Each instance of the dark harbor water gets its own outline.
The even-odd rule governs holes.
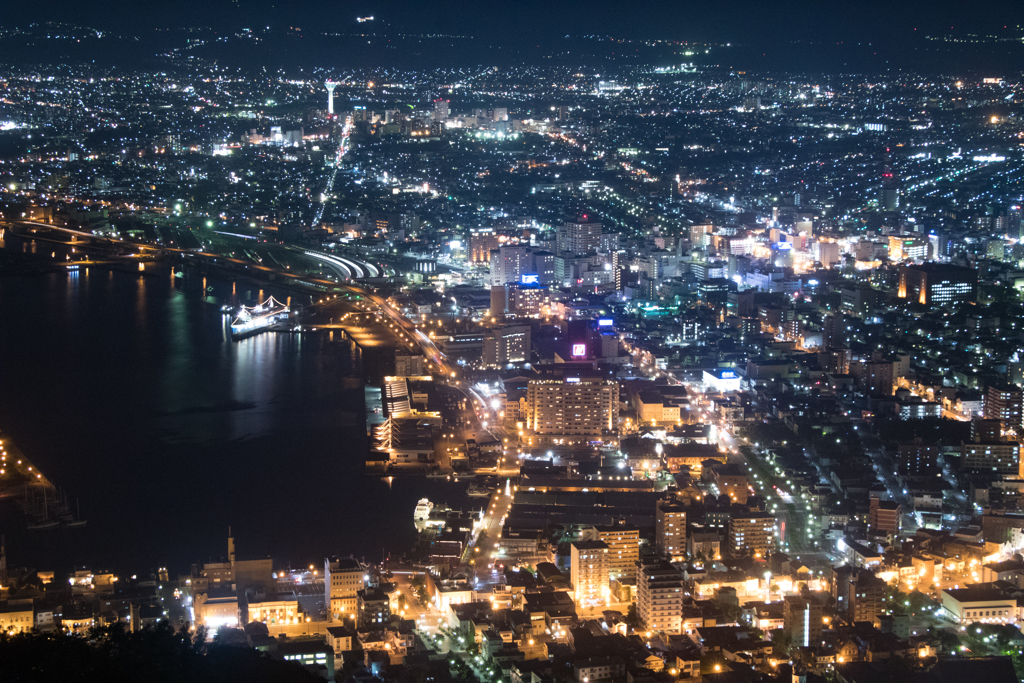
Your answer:
[[[367,446],[360,350],[337,333],[291,334],[267,333],[232,343],[220,305],[234,301],[249,304],[270,293],[284,300],[289,292],[260,291],[257,284],[209,281],[212,292],[186,287],[165,268],[146,276],[95,269],[77,274],[0,277],[0,428],[74,504],[79,499],[87,527],[31,532],[11,501],[0,506],[0,532],[6,536],[9,564],[59,570],[80,566],[136,574],[164,565],[174,572],[225,555],[228,526],[233,528],[239,558],[273,556],[278,566],[319,564],[325,554],[341,553],[378,561],[384,551],[402,554],[414,543],[413,510],[419,497],[466,506],[465,485],[419,478],[395,480],[392,485],[362,473]]]

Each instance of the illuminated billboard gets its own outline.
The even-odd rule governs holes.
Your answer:
[[[598,327],[608,327],[613,326],[614,322],[613,319],[605,318],[601,318],[603,319],[599,319],[597,323]]]
[[[520,277],[520,284],[539,284],[539,274],[522,274]]]
[[[575,357],[581,358],[586,356],[586,345],[581,343],[577,343],[572,345],[572,356]]]

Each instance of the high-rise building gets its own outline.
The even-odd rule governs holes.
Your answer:
[[[979,441],[962,443],[962,455],[963,469],[968,472],[1016,476],[1020,474],[1020,444],[1014,441],[986,442]]]
[[[619,387],[616,381],[581,377],[566,377],[562,379],[539,379],[530,381],[527,388],[527,428],[541,443],[557,443],[565,445],[577,445],[614,438],[617,420]]]
[[[984,399],[984,417],[988,420],[999,420],[1007,427],[1019,427],[1022,423],[1022,416],[1024,416],[1024,390],[1015,385],[1009,384],[988,385]]]
[[[517,325],[489,330],[484,337],[483,343],[482,366],[487,367],[503,367],[509,363],[518,363],[530,360],[531,346],[531,329],[529,325]]]
[[[364,571],[359,562],[352,558],[340,558],[334,557],[325,559],[324,579],[325,583],[325,604],[329,606],[329,613],[333,619],[354,619],[358,609],[358,594],[364,587]]]
[[[576,541],[571,544],[570,559],[571,563],[570,572],[576,606],[583,607],[607,603],[610,589],[608,559],[609,547],[602,541]]]
[[[825,315],[822,321],[822,349],[828,351],[848,348],[847,322],[844,315],[839,313]]]
[[[865,391],[872,396],[893,396],[895,382],[893,362],[884,360],[872,360],[863,363],[861,379]]]
[[[883,187],[881,191],[881,203],[883,211],[894,211],[898,209],[899,205],[899,192],[898,188],[890,187]]]
[[[598,527],[599,539],[608,545],[608,568],[610,580],[634,580],[636,576],[636,567],[639,556],[639,530],[636,526],[624,525],[604,526]]]
[[[899,205],[899,192],[898,181],[891,167],[890,160],[890,149],[887,147],[885,151],[882,175],[882,179],[880,203],[881,209],[888,212],[895,211]]]
[[[558,253],[567,252],[574,254],[585,254],[598,251],[601,244],[602,224],[590,221],[585,214],[578,222],[570,222],[556,228],[556,249]]]
[[[839,244],[835,242],[822,242],[820,241],[815,244],[814,249],[815,259],[821,263],[826,268],[830,268],[835,264],[839,262],[841,257]]]
[[[510,283],[503,286],[504,293],[502,299],[504,307],[504,315],[516,317],[534,317],[547,316],[551,314],[551,300],[550,289],[545,285],[525,283]],[[493,286],[492,288],[492,307],[494,303]]]
[[[1006,233],[1011,237],[1024,238],[1024,220],[1021,219],[1024,217],[1024,209],[1019,205],[1013,205],[1009,207],[1006,216]]]
[[[492,285],[490,289],[490,316],[498,320],[502,320],[506,312],[506,285]]]
[[[833,349],[824,351],[819,354],[819,364],[822,370],[830,374],[839,375],[845,375],[849,374],[852,357],[852,353],[850,349]]]
[[[534,257],[534,271],[538,277],[538,282],[543,285],[549,285],[556,281],[555,268],[555,262],[556,256],[551,252],[543,250],[535,250],[533,255]]]
[[[971,421],[971,440],[983,442],[995,442],[1003,440],[1002,435],[1003,421],[999,419],[975,419]]]
[[[663,559],[651,562],[642,562],[638,564],[637,579],[637,617],[647,630],[669,634],[679,634],[682,630],[683,597],[681,573],[671,564]]]
[[[390,621],[390,598],[385,592],[377,588],[365,588],[357,592],[357,617],[356,624],[358,628],[379,628],[386,624]]]
[[[504,245],[495,250],[492,250],[490,255],[491,279],[492,286],[519,283],[524,281],[524,276],[535,275],[535,266],[532,248],[526,245]]]
[[[977,300],[977,273],[974,269],[948,264],[929,262],[917,265],[905,265],[900,267],[900,276],[898,290],[898,297],[926,305],[943,305],[962,302],[972,302]]]
[[[685,558],[687,528],[686,507],[675,500],[662,500],[657,503],[656,516],[656,549],[661,556],[666,557],[671,561],[680,561]]]
[[[338,84],[337,82],[326,81],[325,86],[328,92],[328,115],[334,115],[334,91]]]
[[[869,505],[869,529],[873,532],[879,534],[896,534],[901,526],[901,506],[895,501],[884,501],[872,496]]]
[[[469,260],[474,264],[489,264],[491,261],[491,252],[500,248],[501,245],[504,240],[504,236],[497,233],[492,229],[486,228],[471,231],[469,239]]]
[[[792,645],[796,647],[808,647],[812,643],[820,640],[823,620],[823,606],[812,598],[806,598],[796,595],[786,595],[784,599],[783,610],[784,632],[790,636]]]
[[[712,233],[714,229],[713,224],[699,224],[689,226],[689,239],[692,245],[697,246],[702,246],[704,243],[704,238]]]
[[[867,570],[857,570],[851,579],[849,590],[849,604],[847,608],[847,618],[852,622],[865,621],[873,623],[878,622],[878,616],[885,607],[886,582]]]
[[[737,463],[716,464],[712,467],[704,469],[701,476],[714,482],[720,495],[727,495],[734,503],[746,504],[749,492],[749,484],[745,468]]]
[[[756,559],[764,559],[775,547],[775,518],[766,513],[756,512],[733,512],[730,517],[728,525],[728,532],[729,550],[733,557],[750,556]]]
[[[898,444],[897,470],[900,475],[915,478],[934,477],[942,472],[939,463],[940,447],[933,445],[927,446],[918,441]]]
[[[442,98],[434,99],[434,117],[436,121],[445,122],[449,117],[449,101]]]

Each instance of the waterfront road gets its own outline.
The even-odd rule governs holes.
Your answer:
[[[501,482],[491,497],[478,531],[468,545],[462,559],[476,581],[484,584],[492,578],[490,566],[495,560],[500,558],[499,547],[501,530],[514,498],[515,486],[507,479]]]
[[[163,253],[191,257],[219,263],[226,263],[244,267],[260,273],[271,274],[287,283],[297,285],[313,285],[338,291],[342,290],[363,296],[378,308],[402,334],[396,334],[400,338],[405,337],[419,346],[437,374],[449,379],[455,377],[455,371],[445,356],[428,337],[418,330],[413,323],[395,309],[382,297],[357,285],[309,277],[261,265],[242,259],[224,256],[219,254],[137,242],[97,235],[84,231],[31,221],[17,221],[9,224],[25,227],[34,230],[44,229],[57,231],[102,242],[121,245],[139,251],[139,257],[151,256],[157,253]]]

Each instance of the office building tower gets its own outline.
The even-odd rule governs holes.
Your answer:
[[[506,239],[505,236],[498,234],[492,229],[481,228],[477,230],[471,231],[469,241],[469,259],[472,264],[489,264],[491,260],[491,252],[500,248],[502,242]]]
[[[523,283],[509,283],[504,286],[504,314],[513,317],[538,317],[551,315],[551,301],[550,290],[546,285]]]
[[[435,121],[444,122],[449,118],[449,101],[442,98],[434,100],[434,117]]]
[[[551,252],[544,250],[535,250],[533,254],[533,268],[538,277],[538,282],[543,285],[549,285],[556,282],[555,269],[555,262],[556,256]]]
[[[579,222],[566,223],[556,228],[556,251],[560,253],[567,252],[571,254],[585,254],[598,251],[601,243],[602,224],[590,221],[587,216],[583,216]]]
[[[609,595],[608,545],[602,541],[576,541],[571,544],[570,558],[571,564],[570,571],[575,603],[579,608],[607,603]]]
[[[491,279],[491,285],[503,285],[523,282],[525,276],[535,275],[533,249],[525,245],[506,245],[490,252]],[[527,276],[526,281],[531,280]]]
[[[905,265],[900,267],[900,276],[898,288],[898,297],[929,306],[939,306],[951,304],[977,301],[977,273],[974,269],[948,264],[929,262],[917,265]]]
[[[334,620],[345,619],[354,619],[358,609],[358,594],[364,587],[364,571],[360,564],[354,558],[325,558],[324,580],[325,584],[325,604],[328,608],[329,613]]]
[[[840,245],[835,242],[817,242],[814,247],[813,253],[816,260],[821,263],[824,268],[831,268],[841,260]]]
[[[531,349],[531,328],[527,325],[518,325],[489,330],[485,335],[483,342],[482,363],[483,367],[502,368],[510,363],[519,363],[529,361]]]

